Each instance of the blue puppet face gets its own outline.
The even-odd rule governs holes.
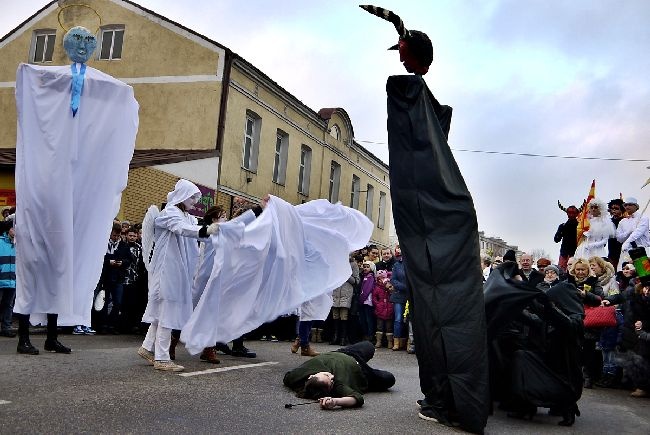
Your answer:
[[[70,29],[64,37],[63,42],[64,48],[68,56],[72,62],[83,63],[87,62],[89,60],[97,46],[97,41],[95,35],[91,34],[89,30],[83,27],[78,26]]]

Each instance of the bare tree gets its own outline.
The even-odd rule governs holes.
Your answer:
[[[541,258],[546,258],[550,260],[551,258],[550,254],[548,254],[545,250],[540,248],[541,249],[534,249],[528,252],[533,258],[534,262],[535,261]]]

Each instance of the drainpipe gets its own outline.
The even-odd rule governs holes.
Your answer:
[[[216,149],[219,160],[218,165],[218,173],[216,197],[219,195],[218,188],[220,184],[222,170],[223,154],[223,143],[225,131],[226,116],[228,101],[231,70],[235,55],[229,49],[225,49],[225,54],[226,58],[222,83],[222,92],[220,100],[220,111],[218,119],[216,145]]]

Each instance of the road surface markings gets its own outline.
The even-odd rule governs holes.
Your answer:
[[[180,373],[179,376],[188,377],[209,374],[223,372],[242,369],[260,367],[264,366],[275,365],[279,362],[264,362],[262,363],[250,364],[246,364],[233,366],[223,367],[192,372]]]
[[[12,401],[5,400],[0,400],[0,405],[4,405],[12,403],[10,402]]]

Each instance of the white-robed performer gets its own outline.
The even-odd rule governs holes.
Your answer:
[[[122,192],[127,183],[129,163],[132,158],[138,126],[138,105],[131,86],[86,65],[96,46],[96,37],[83,27],[73,27],[64,36],[64,47],[73,64],[64,66],[19,65],[16,82],[16,96],[18,120],[18,135],[16,149],[16,191],[17,203],[16,222],[16,299],[14,311],[19,317],[18,353],[39,354],[29,339],[29,316],[34,324],[43,322],[47,313],[48,333],[44,350],[70,354],[70,350],[57,340],[57,325],[89,325],[94,291],[99,278],[112,220],[118,211]]]
[[[598,198],[593,198],[588,204],[589,230],[583,234],[583,239],[577,248],[574,257],[579,258],[604,257],[608,257],[608,239],[615,237],[616,229],[613,223],[607,213],[607,204],[602,200]]]
[[[190,353],[196,354],[216,342],[228,342],[279,316],[299,307],[308,301],[313,301],[314,315],[318,317],[331,307],[331,292],[347,280],[351,273],[349,253],[366,245],[372,233],[373,223],[359,211],[323,200],[317,200],[294,206],[272,195],[263,213],[248,225],[238,220],[220,224],[218,235],[210,238],[215,250],[213,270],[196,307],[189,320],[182,329],[181,339]]]
[[[155,245],[149,268],[149,280],[148,303],[142,321],[151,325],[138,352],[140,356],[149,361],[157,370],[174,371],[183,371],[183,367],[171,361],[169,353],[172,329],[182,329],[192,313],[192,284],[197,267],[199,252],[197,239],[206,237],[217,232],[220,224],[214,223],[207,227],[198,225],[197,219],[187,212],[199,201],[201,194],[199,188],[188,180],[180,179],[176,184],[174,190],[167,195],[167,203],[165,207],[155,219]]]
[[[649,229],[650,225],[650,221],[648,217],[643,215],[644,210],[640,212],[637,198],[629,197],[624,199],[624,204],[626,217],[621,220],[616,231],[616,237],[618,241],[622,243],[622,256],[618,268],[620,269],[623,262],[623,254],[628,261],[630,261],[629,251],[636,246],[639,247],[645,247],[646,251],[650,251],[647,247],[650,247],[650,234]]]

